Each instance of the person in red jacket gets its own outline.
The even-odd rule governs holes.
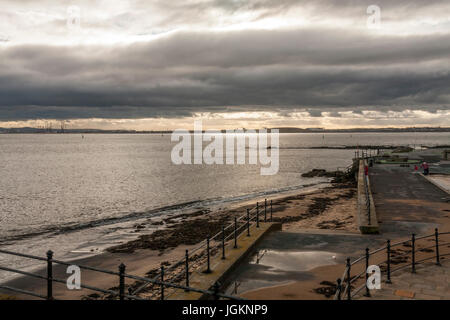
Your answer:
[[[428,175],[429,173],[429,164],[428,166],[427,162],[423,162],[421,166],[422,169],[423,167],[423,173],[424,175]]]

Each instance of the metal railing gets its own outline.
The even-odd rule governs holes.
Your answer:
[[[234,221],[227,226],[222,226],[221,230],[214,235],[206,238],[200,245],[193,249],[185,251],[184,257],[174,263],[168,268],[161,267],[159,271],[153,276],[153,280],[164,278],[169,278],[173,281],[184,281],[186,286],[188,286],[191,274],[195,272],[200,273],[211,273],[216,266],[211,266],[211,258],[216,255],[221,254],[222,259],[226,258],[227,247],[233,249],[238,248],[238,239],[244,234],[250,237],[251,226],[255,225],[258,229],[260,226],[260,222],[273,222],[273,203],[271,199],[269,203],[265,198],[264,206],[260,206],[258,201],[254,207],[246,209],[246,214],[234,218]],[[147,282],[133,290],[133,294],[137,294],[142,292],[152,290],[153,284]],[[173,292],[165,292],[166,296],[175,293]],[[195,270],[190,270],[193,263]]]
[[[369,188],[368,174],[367,176],[364,172],[364,176],[363,181],[364,181],[365,199],[365,203],[368,220],[368,225],[371,225],[371,202]]]
[[[260,212],[259,202],[255,207],[247,210],[246,214],[235,218],[233,223],[229,225],[213,236],[208,238],[200,245],[190,252],[186,250],[185,257],[174,263],[166,271],[162,265],[159,272],[154,278],[137,276],[126,273],[126,267],[123,263],[118,266],[118,272],[58,260],[54,259],[52,250],[48,250],[46,258],[27,254],[9,251],[0,249],[0,254],[4,254],[19,257],[46,262],[46,276],[11,268],[0,266],[1,270],[46,281],[46,295],[33,292],[0,284],[0,289],[6,290],[48,300],[55,300],[53,293],[53,283],[67,284],[66,280],[55,278],[52,266],[57,265],[71,266],[75,265],[81,269],[102,273],[118,277],[118,285],[117,290],[99,288],[85,284],[80,284],[81,288],[109,295],[108,299],[115,299],[146,300],[137,295],[149,286],[159,287],[159,299],[164,300],[167,296],[167,289],[172,289],[173,292],[180,289],[189,292],[196,292],[215,299],[243,300],[238,297],[220,293],[220,284],[216,282],[209,291],[192,287],[189,284],[190,274],[194,271],[190,271],[190,262],[202,257],[206,258],[206,270],[201,271],[207,273],[212,271],[211,257],[218,252],[217,248],[221,247],[222,260],[226,257],[227,242],[233,241],[233,249],[238,248],[238,238],[245,233],[249,236],[252,224],[260,228],[260,222],[272,221],[273,212],[272,199],[270,203],[270,213],[267,198],[264,203],[264,211]],[[126,294],[125,289],[125,279],[130,279],[144,283],[136,289],[129,287]],[[175,283],[184,279],[185,284]]]
[[[117,298],[120,300],[130,299],[131,300],[145,300],[129,292],[129,294],[125,294],[125,279],[131,279],[154,283],[162,287],[182,289],[209,295],[215,299],[223,298],[236,300],[240,300],[240,298],[233,296],[220,293],[218,289],[218,284],[213,285],[213,290],[205,290],[189,287],[168,282],[151,279],[144,277],[137,276],[125,273],[126,267],[123,263],[118,266],[118,272],[77,264],[76,266],[81,269],[93,271],[118,277],[118,290],[104,289],[84,284],[80,284],[81,288],[110,295],[109,298]],[[67,284],[66,280],[54,278],[53,267],[56,264],[67,266],[75,265],[73,263],[57,260],[53,258],[53,252],[49,250],[46,258],[4,250],[0,249],[0,253],[10,255],[28,258],[47,262],[47,275],[44,276],[11,268],[0,266],[1,270],[45,280],[47,285],[47,294],[45,295],[0,284],[0,289],[7,290],[44,299],[49,300],[55,300],[53,293],[53,286],[54,282],[58,283]]]
[[[367,148],[369,149],[359,149],[355,151],[355,154],[354,159],[358,160],[362,159],[366,159],[378,156],[381,149],[377,148],[373,149],[371,148]]]
[[[427,235],[417,237],[413,233],[410,239],[397,242],[392,244],[390,240],[386,240],[386,245],[373,251],[366,247],[365,255],[361,256],[352,262],[348,257],[346,261],[346,266],[342,277],[337,280],[336,292],[334,298],[336,300],[340,300],[344,298],[350,300],[362,290],[365,289],[364,296],[370,296],[370,291],[367,282],[369,275],[367,269],[371,263],[380,266],[381,273],[381,277],[386,279],[385,283],[392,283],[391,276],[394,272],[410,267],[412,273],[416,273],[416,266],[430,260],[435,260],[435,265],[440,265],[440,261],[442,257],[450,255],[450,253],[440,253],[440,248],[447,248],[450,243],[450,232],[439,233],[437,227],[434,233]],[[435,254],[417,260],[417,254],[425,254],[431,252]],[[426,240],[434,243],[430,246],[419,246],[418,241],[424,243]],[[398,249],[393,249],[401,246],[411,248],[405,252]],[[352,275],[353,270],[356,270],[356,274]],[[400,265],[393,269],[393,265]],[[386,259],[380,258],[382,254]],[[448,238],[443,242],[443,237]]]

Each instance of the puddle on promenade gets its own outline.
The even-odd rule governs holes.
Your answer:
[[[276,286],[286,284],[295,281],[304,281],[312,279],[313,275],[309,271],[321,266],[336,264],[342,262],[342,258],[333,252],[323,251],[288,251],[268,249],[261,249],[255,253],[244,263],[239,267],[226,291],[230,294],[240,294],[247,291],[265,287]]]
[[[287,252],[272,250],[259,250],[252,258],[250,264],[257,264],[264,267],[264,273],[276,273],[288,271],[307,271],[320,266],[335,264],[336,258],[336,253],[316,251],[294,252]]]

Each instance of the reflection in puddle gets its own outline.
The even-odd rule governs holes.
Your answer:
[[[267,249],[258,251],[256,255],[251,259],[250,264],[257,264],[266,267],[263,272],[270,273],[284,271],[307,271],[320,266],[336,264],[336,253],[320,251],[280,251]]]
[[[232,294],[238,294],[259,288],[283,285],[296,281],[307,281],[313,279],[314,275],[308,271],[321,266],[339,264],[336,260],[336,252],[320,251],[304,251],[282,250],[264,249],[256,251],[258,252],[246,261],[247,262],[240,266],[227,289],[227,293]]]

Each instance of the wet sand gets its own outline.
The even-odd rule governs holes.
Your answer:
[[[280,206],[276,215],[274,215],[274,221],[283,222],[283,230],[312,229],[318,229],[341,230],[352,232],[358,232],[356,221],[356,214],[357,210],[356,201],[356,188],[352,185],[341,185],[325,188],[309,194],[283,198],[279,201],[273,202]]]
[[[334,294],[335,290],[334,286],[335,280],[342,275],[342,265],[332,265],[328,266],[321,266],[309,271],[313,276],[313,280],[299,281],[293,281],[287,284],[263,288],[249,291],[242,294],[240,296],[246,299],[255,300],[269,300],[273,299],[292,300],[323,300],[327,298],[331,298]],[[323,277],[324,273],[328,275],[329,280],[316,280]]]

